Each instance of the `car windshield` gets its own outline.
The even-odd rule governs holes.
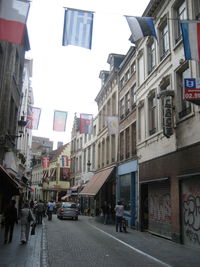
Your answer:
[[[65,203],[61,206],[64,208],[76,208],[76,204],[70,203]]]

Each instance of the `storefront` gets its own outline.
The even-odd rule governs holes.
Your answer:
[[[111,167],[95,173],[91,179],[79,194],[81,201],[80,200],[81,208],[85,214],[86,211],[87,215],[99,215],[101,207],[105,201],[110,205],[111,209],[111,213],[113,213],[115,202],[115,186],[116,182],[115,171],[115,167]]]
[[[118,166],[117,171],[117,175],[116,196],[116,200],[119,200],[123,202],[125,213],[124,211],[124,216],[128,221],[128,225],[132,227],[137,227],[138,223],[138,205],[137,201],[138,197],[137,192],[138,192],[137,187],[138,189],[137,170],[137,160],[133,161],[127,162]]]
[[[147,230],[158,235],[166,237],[176,242],[199,248],[200,246],[200,167],[199,163],[200,153],[200,142],[193,145],[179,149],[172,153],[139,164],[140,200],[140,230]]]

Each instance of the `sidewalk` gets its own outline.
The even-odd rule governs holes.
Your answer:
[[[0,229],[0,266],[3,267],[33,267],[48,266],[45,263],[44,247],[45,243],[44,232],[45,234],[45,225],[37,225],[36,230],[36,234],[32,236],[30,234],[29,238],[29,242],[25,245],[21,245],[20,240],[20,223],[17,225],[15,225],[12,243],[4,244],[3,243],[4,229]]]
[[[165,239],[151,234],[147,232],[142,232],[129,228],[127,228],[128,233],[124,233],[116,232],[115,225],[110,225],[112,224],[105,225],[102,223],[95,220],[95,217],[88,217],[88,221],[90,224],[116,239],[118,239],[134,249],[140,252],[145,254],[155,258],[171,266],[176,267],[200,267],[200,249],[191,248],[181,244],[175,243],[170,240]]]

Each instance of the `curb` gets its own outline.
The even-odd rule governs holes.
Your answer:
[[[46,231],[46,226],[43,220],[42,227],[42,231],[41,246],[41,266],[44,267],[49,267],[48,258],[48,248],[47,244]]]

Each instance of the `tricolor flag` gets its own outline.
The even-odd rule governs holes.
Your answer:
[[[198,21],[184,21],[180,23],[182,32],[183,42],[185,57],[186,60],[195,60],[199,61],[200,59],[200,22]]]
[[[157,37],[154,25],[153,18],[149,17],[141,17],[129,16],[125,16],[132,34],[132,38],[134,42],[146,36],[154,36],[157,40]]]
[[[88,134],[90,129],[91,123],[93,116],[90,114],[80,114],[80,133]]]
[[[66,9],[65,12],[64,20],[63,39],[63,46],[71,45],[83,47],[84,48],[91,49],[92,41],[93,21],[93,12],[73,9]]]
[[[67,115],[68,113],[64,111],[60,111],[56,110],[55,112],[54,110],[54,117],[53,126],[53,130],[56,131],[64,132],[66,127]]]
[[[41,110],[41,109],[36,107],[28,106],[27,115],[27,123],[26,128],[34,130],[37,130],[38,128],[40,118]]]
[[[69,164],[68,157],[66,156],[62,156],[61,161],[61,166],[64,168],[69,166]]]
[[[0,7],[0,40],[2,40],[13,43],[18,44],[22,44],[22,43],[24,36],[25,27],[28,14],[30,5],[31,4],[27,2],[29,1],[7,0],[1,0]]]
[[[118,124],[119,124],[118,120],[118,116],[107,116],[108,133],[108,135],[110,135],[117,134],[118,132]]]

